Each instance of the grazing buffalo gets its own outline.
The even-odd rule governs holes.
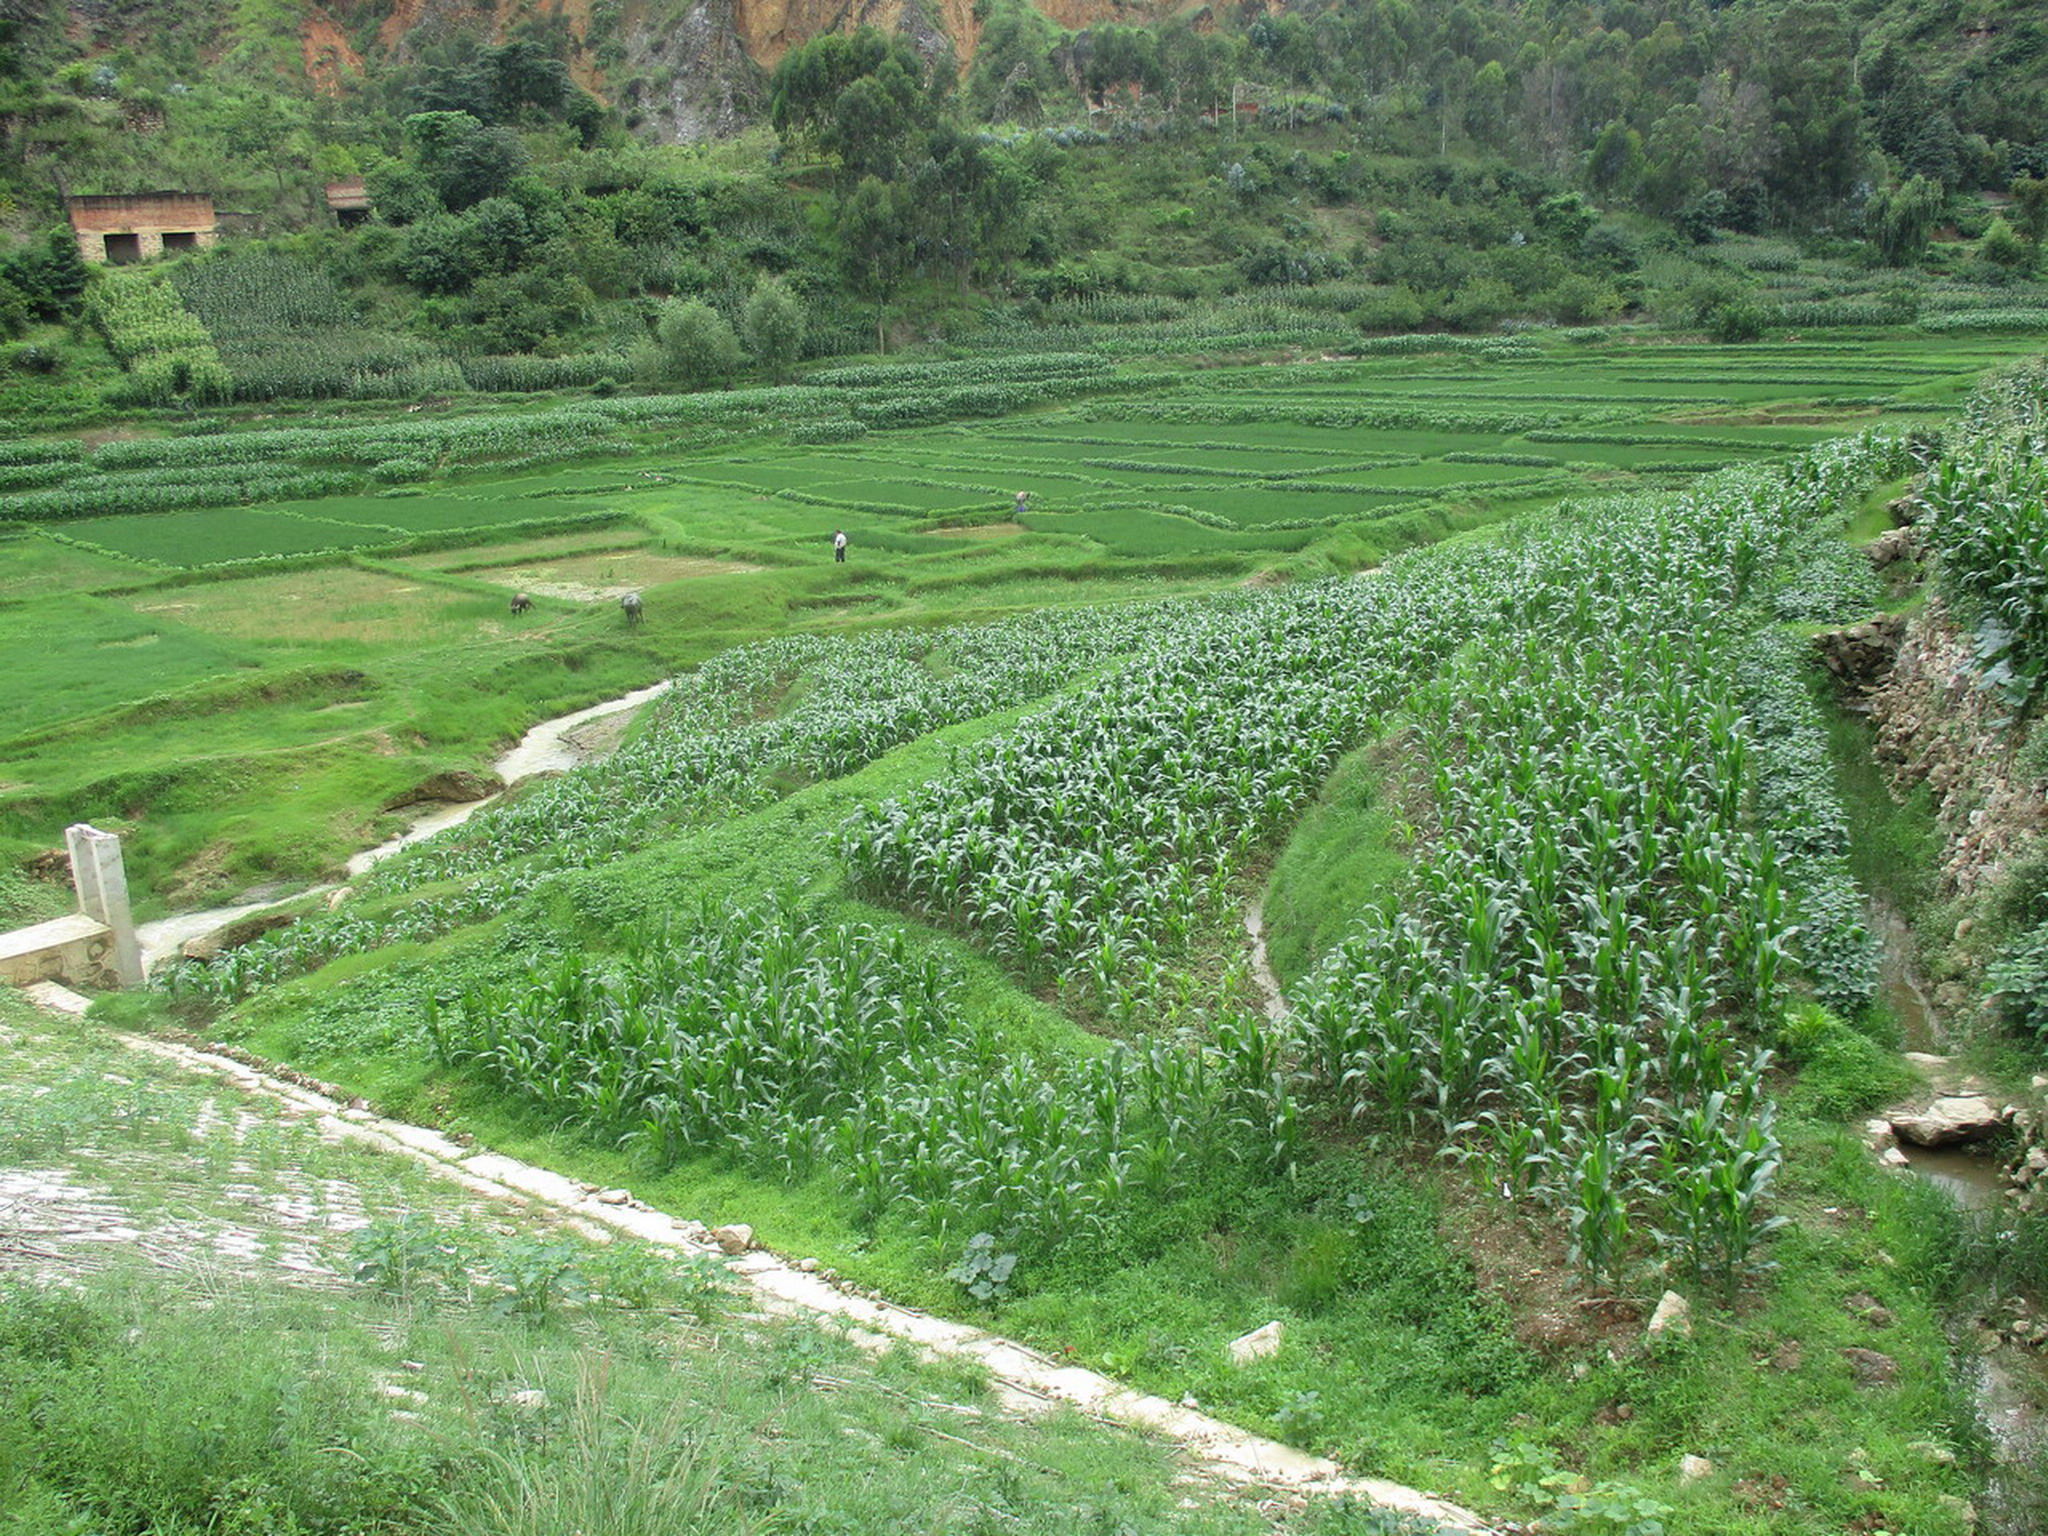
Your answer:
[[[638,592],[628,592],[621,597],[621,606],[629,626],[636,626],[642,621],[642,599]]]
[[[524,592],[516,592],[510,600],[510,611],[515,616],[529,612],[534,605],[531,596]]]

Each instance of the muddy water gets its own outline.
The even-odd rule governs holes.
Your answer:
[[[1880,895],[1871,901],[1869,927],[1881,945],[1879,983],[1880,995],[1901,1027],[1906,1051],[1940,1053],[1947,1043],[1932,1002],[1920,980],[1915,963],[1913,932],[1901,913]]]
[[[573,738],[580,729],[600,720],[639,708],[664,693],[672,685],[666,681],[536,725],[494,763],[492,768],[509,787],[543,772],[564,771],[604,753],[581,748]],[[139,927],[145,970],[178,952],[187,940],[207,934],[276,903],[256,902],[183,913]],[[399,850],[463,822],[499,797],[495,796],[473,802],[422,808],[402,833],[351,858],[345,867],[349,878],[357,878]],[[333,887],[314,887],[313,895]]]

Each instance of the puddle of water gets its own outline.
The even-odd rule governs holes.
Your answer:
[[[1964,1148],[1923,1148],[1901,1142],[1901,1149],[1914,1172],[1948,1193],[1958,1206],[1966,1210],[1990,1210],[1999,1203],[2004,1187],[2002,1172],[1996,1158],[1975,1154]]]

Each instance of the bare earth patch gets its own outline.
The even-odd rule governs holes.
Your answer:
[[[472,574],[495,585],[536,595],[571,601],[606,601],[666,583],[723,575],[748,574],[763,568],[751,564],[662,555],[642,549],[629,548],[520,565],[474,569]]]

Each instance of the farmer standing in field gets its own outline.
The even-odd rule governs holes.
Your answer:
[[[848,541],[846,533],[842,530],[835,530],[833,537],[833,543],[835,563],[844,563],[846,558],[846,550]]]
[[[1018,491],[1015,495],[1015,503],[1013,516],[1019,519],[1027,512],[1030,493],[1026,491]]]

